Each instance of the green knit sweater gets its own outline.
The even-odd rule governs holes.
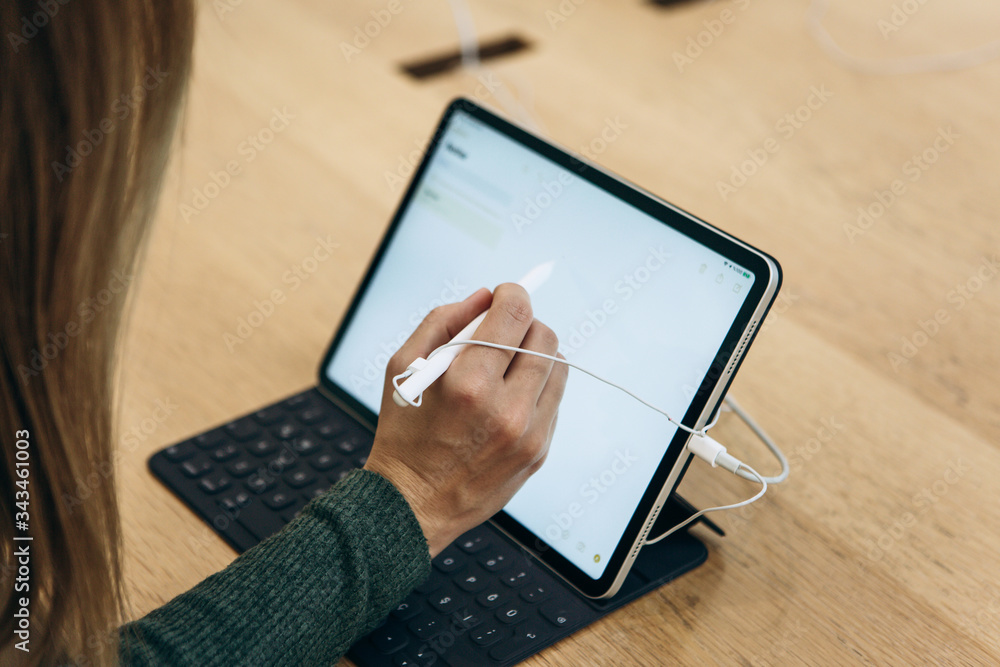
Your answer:
[[[126,665],[327,665],[335,663],[355,641],[375,627],[430,571],[429,551],[419,523],[405,499],[389,481],[375,473],[363,470],[354,472],[310,504],[281,531],[237,558],[232,564],[150,614],[121,628],[121,664]]]

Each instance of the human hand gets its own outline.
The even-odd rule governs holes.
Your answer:
[[[533,318],[529,297],[523,288],[515,284],[501,284],[493,294],[482,288],[462,302],[437,308],[430,313],[388,364],[375,440],[365,468],[387,477],[408,501],[423,529],[432,558],[461,534],[497,513],[545,461],[569,367],[538,357],[474,345],[466,346],[441,378],[425,391],[421,407],[399,407],[392,399],[391,378],[400,373],[417,357],[427,357],[434,349],[447,342],[482,311],[490,309],[473,338],[557,355],[558,340],[552,330]]]

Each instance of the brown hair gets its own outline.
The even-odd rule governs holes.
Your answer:
[[[0,662],[114,664],[118,650],[114,628],[122,617],[121,536],[113,473],[114,415],[117,341],[129,279],[151,215],[172,140],[190,64],[194,12],[191,0],[129,0],[125,2],[21,0],[0,3],[0,160],[0,435],[5,465],[0,466]],[[17,648],[23,598],[28,598],[29,654]],[[14,553],[28,546],[30,568]],[[13,536],[30,536],[32,541],[13,541]]]

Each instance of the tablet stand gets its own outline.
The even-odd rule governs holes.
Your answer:
[[[618,593],[611,598],[603,600],[580,599],[603,614],[623,606],[704,563],[709,553],[704,543],[684,529],[654,544],[643,546],[630,572]],[[649,534],[654,538],[694,514],[696,509],[679,494],[674,493],[668,500]],[[703,515],[691,523],[687,528],[702,523],[721,537],[725,534],[721,528]]]

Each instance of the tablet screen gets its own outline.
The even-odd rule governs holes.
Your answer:
[[[340,333],[325,371],[328,379],[363,406],[378,413],[387,361],[433,307],[463,299],[478,288],[516,281],[536,266],[552,261],[552,274],[531,296],[535,317],[551,327],[559,337],[561,353],[569,360],[624,387],[681,419],[708,373],[756,280],[753,272],[579,175],[579,171],[551,160],[460,109],[452,113],[406,198],[375,264]],[[619,391],[572,369],[547,461],[504,508],[509,516],[593,580],[602,576],[677,429],[663,417]]]

